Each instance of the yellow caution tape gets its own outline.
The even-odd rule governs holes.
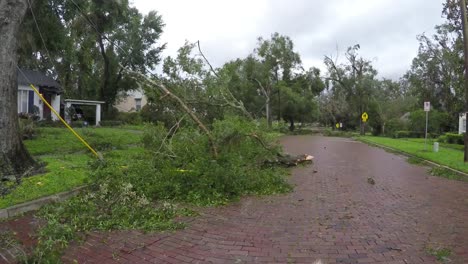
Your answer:
[[[72,133],[89,149],[98,159],[102,159],[102,158],[86,141],[69,125],[68,124],[60,115],[45,99],[39,92],[37,88],[32,84],[30,84],[30,86],[34,91],[46,105]]]

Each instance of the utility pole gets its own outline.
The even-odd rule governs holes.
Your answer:
[[[468,128],[468,40],[467,38],[468,36],[467,19],[466,0],[459,0],[460,8],[461,12],[462,26],[463,35],[464,51],[464,75],[465,97],[464,108],[465,116],[465,128]],[[464,142],[464,162],[468,162],[468,131],[465,131]]]

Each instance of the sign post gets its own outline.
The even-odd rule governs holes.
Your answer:
[[[425,151],[427,151],[427,138],[428,122],[428,113],[430,110],[430,102],[428,101],[426,102],[424,102],[424,110],[426,113],[426,119],[425,136]]]

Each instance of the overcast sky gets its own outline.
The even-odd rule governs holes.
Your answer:
[[[193,42],[200,40],[203,51],[213,65],[218,67],[230,60],[247,56],[256,46],[258,36],[268,38],[274,32],[289,36],[294,42],[296,51],[300,53],[305,69],[314,66],[324,69],[323,60],[325,55],[336,55],[337,47],[341,54],[345,52],[347,47],[359,43],[361,47],[360,54],[366,58],[372,60],[381,77],[397,79],[409,69],[412,59],[416,56],[418,48],[417,35],[424,33],[431,35],[434,33],[434,26],[443,23],[441,15],[443,0],[195,0],[133,0],[134,5],[144,14],[151,10],[157,10],[166,24],[161,41],[168,44],[163,56],[175,55],[177,50],[187,40]]]

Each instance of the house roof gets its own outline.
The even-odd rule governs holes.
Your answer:
[[[46,91],[56,93],[62,93],[63,91],[61,86],[57,81],[41,72],[37,71],[21,69],[21,70],[22,71],[18,70],[18,85],[28,85],[28,87],[31,83],[39,88],[41,88]]]

